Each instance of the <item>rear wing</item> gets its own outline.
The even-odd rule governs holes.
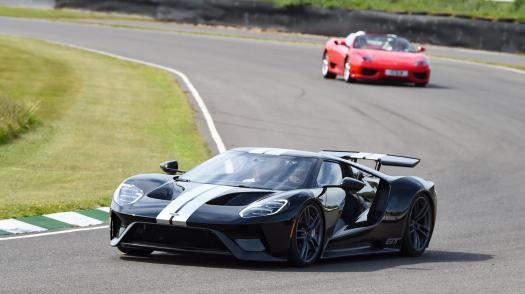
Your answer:
[[[396,155],[372,153],[352,151],[323,150],[321,154],[337,157],[355,162],[359,159],[369,160],[373,160],[376,164],[375,168],[378,172],[382,165],[386,166],[407,167],[412,168],[416,166],[420,161],[420,159],[416,158],[409,157]]]

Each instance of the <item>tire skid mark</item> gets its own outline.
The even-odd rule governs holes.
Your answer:
[[[418,121],[410,118],[402,114],[380,105],[371,102],[367,102],[371,105],[380,110],[398,118],[412,125],[420,128],[424,130],[438,135],[444,138],[451,143],[452,143],[458,147],[463,147],[463,145],[458,142],[453,138],[436,130],[425,125],[424,125]]]

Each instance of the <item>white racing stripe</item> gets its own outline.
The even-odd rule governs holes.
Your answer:
[[[250,149],[249,153],[257,154],[261,154],[269,150],[271,148],[255,148],[251,150]]]
[[[273,149],[271,150],[266,152],[263,154],[270,155],[277,155],[277,156],[281,155],[289,150],[285,149]]]
[[[48,229],[43,228],[33,225],[14,219],[7,219],[3,220],[0,220],[0,230],[15,234],[26,233],[39,232],[43,232],[47,230]]]
[[[172,223],[178,225],[185,226],[187,221],[196,210],[209,201],[218,197],[222,195],[226,192],[235,188],[227,186],[217,186],[213,188],[202,193],[189,202],[178,210],[177,214],[173,216]]]
[[[215,185],[203,184],[188,191],[183,193],[176,198],[161,211],[157,217],[157,223],[168,224],[170,223],[170,220],[175,212],[176,212],[183,206],[196,197],[205,192],[216,187]]]
[[[56,213],[44,215],[46,217],[54,219],[71,225],[77,226],[84,227],[92,225],[98,225],[104,223],[96,219],[88,217],[84,215],[74,212],[64,212],[62,213]]]

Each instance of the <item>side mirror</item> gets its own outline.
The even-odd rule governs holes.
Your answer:
[[[362,189],[365,185],[363,182],[350,177],[346,177],[342,180],[341,187],[342,189],[349,192],[356,192]]]
[[[417,49],[418,52],[425,52],[426,51],[425,47],[421,46],[418,46]]]
[[[336,40],[333,42],[337,45],[340,45],[348,47],[347,42],[346,44],[345,40],[339,40],[341,41]]]
[[[178,172],[179,172],[178,166],[178,162],[174,160],[172,161],[167,161],[160,164],[160,168],[167,174],[174,175]]]

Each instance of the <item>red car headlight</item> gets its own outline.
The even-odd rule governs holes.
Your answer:
[[[430,65],[428,61],[429,60],[423,59],[418,60],[416,62],[416,66],[425,66],[430,67]]]

